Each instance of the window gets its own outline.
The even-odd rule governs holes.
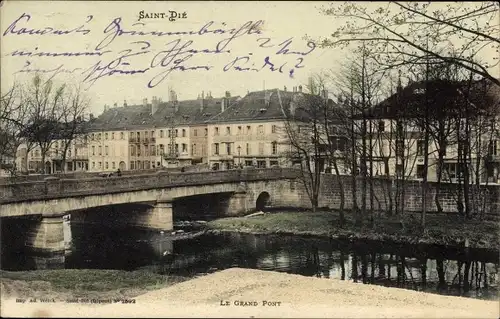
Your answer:
[[[150,153],[152,156],[156,156],[156,149],[154,145],[151,145],[150,148]]]
[[[92,155],[95,156],[95,146],[92,146]]]
[[[95,162],[92,162],[92,168],[94,169],[96,165],[95,166]]]
[[[109,150],[108,146],[105,146],[105,154],[107,157]]]
[[[197,153],[196,144],[192,144],[192,151],[193,155],[197,155]]]
[[[120,137],[123,141],[124,137],[124,133],[122,131],[120,134]]]
[[[115,169],[115,162],[112,162],[112,169]]]
[[[135,163],[136,162],[132,161],[130,163],[130,168],[131,170],[135,170]]]
[[[182,129],[182,137],[186,137],[186,130],[184,129]]]
[[[164,136],[164,131],[162,130],[160,130],[160,138],[163,138]]]
[[[250,144],[248,143],[246,143],[246,154],[249,155],[250,155],[251,151]]]
[[[208,128],[205,128],[205,136],[208,136]]]
[[[220,144],[216,143],[214,145],[214,155],[219,155],[219,145]]]
[[[418,164],[417,167],[417,178],[424,178],[425,172],[424,165]]]
[[[151,137],[155,137],[155,131],[151,131]]]
[[[272,142],[272,154],[275,155],[277,154],[277,142]]]
[[[102,148],[100,145],[98,148],[98,155],[101,156],[102,154]]]
[[[108,140],[108,133],[105,133],[105,140]]]
[[[98,168],[101,169],[102,167],[102,162],[98,162]]]
[[[240,135],[242,134],[242,127],[240,126],[238,126],[238,130],[237,134]]]
[[[425,141],[421,140],[418,140],[417,143],[417,156],[424,156]]]
[[[197,136],[197,129],[194,129],[193,134],[195,136]]]
[[[263,125],[259,125],[258,128],[258,133],[259,135],[263,135],[264,133],[264,127]]]
[[[231,155],[231,143],[226,143],[226,147],[227,155]]]
[[[493,141],[490,141],[488,149],[488,154],[491,156],[497,156],[499,152],[497,145],[497,141],[495,140],[491,140]]]
[[[171,137],[172,133],[170,129],[168,131],[168,137]]]
[[[130,152],[131,156],[135,156],[135,147],[131,145],[130,148]]]
[[[226,126],[226,135],[230,135],[231,134],[229,125],[227,128]]]
[[[175,129],[175,136],[173,137],[178,137],[178,129]]]
[[[99,133],[98,136],[98,140],[101,140],[101,133]]]
[[[217,127],[215,127],[214,136],[218,136],[219,134],[219,128]]]
[[[259,143],[258,147],[259,149],[259,155],[264,155],[264,143]]]
[[[159,151],[160,155],[164,155],[164,153],[165,149],[163,144],[160,144],[159,147]]]
[[[182,146],[182,152],[185,153],[187,152],[187,144],[183,143]]]
[[[273,134],[276,133],[277,130],[276,125],[272,125],[272,132]]]
[[[246,133],[248,135],[252,134],[251,133],[251,126],[247,126],[246,129],[247,130]]]
[[[92,133],[91,138],[93,140],[95,140],[95,135],[96,134]]]
[[[179,152],[179,144],[175,144],[175,153],[178,154]]]
[[[113,131],[111,134],[111,138],[113,141],[115,137],[115,133]]]
[[[383,121],[379,121],[378,126],[378,131],[380,132],[384,132],[385,130],[385,122]]]

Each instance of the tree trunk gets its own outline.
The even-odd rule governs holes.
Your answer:
[[[437,177],[437,181],[435,191],[435,203],[437,210],[438,213],[442,213],[443,209],[440,202],[440,190],[442,178],[442,174],[444,161],[444,151],[442,148],[445,146],[440,146],[444,144],[439,143],[438,158]]]
[[[341,228],[344,226],[345,222],[345,216],[344,212],[345,206],[345,193],[341,175],[340,174],[338,167],[338,165],[335,158],[333,160],[333,164],[334,168],[337,178],[340,196],[340,216],[339,227]]]

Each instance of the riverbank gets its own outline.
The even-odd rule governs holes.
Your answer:
[[[365,221],[363,226],[355,226],[354,221],[350,213],[346,214],[346,222],[343,228],[339,228],[339,211],[321,211],[313,213],[306,211],[296,211],[294,212],[273,212],[251,217],[237,217],[225,218],[212,221],[207,224],[208,230],[215,233],[223,231],[239,232],[257,234],[273,234],[306,235],[339,239],[350,239],[388,241],[405,244],[431,244],[463,247],[467,239],[470,248],[477,248],[497,250],[500,243],[498,234],[500,229],[499,224],[496,220],[467,220],[456,215],[442,214],[427,214],[426,231],[423,235],[418,226],[419,220],[417,215],[408,214],[402,226],[398,216],[389,217],[385,216],[375,217],[375,224],[372,229]]]
[[[70,316],[75,317],[225,317],[266,317],[276,318],[280,317],[295,318],[299,317],[358,318],[498,318],[499,314],[498,302],[478,300],[459,297],[443,296],[408,290],[367,285],[332,279],[308,277],[277,272],[232,268],[176,284],[170,287],[149,292],[133,299],[135,303],[125,304],[97,305],[58,303],[50,305],[37,303],[20,304],[11,299],[2,299],[2,316],[31,317],[35,316],[54,317]]]
[[[132,298],[152,290],[164,288],[189,279],[184,277],[162,275],[145,270],[133,271],[107,270],[79,269],[59,269],[55,270],[43,270],[21,271],[0,271],[1,287],[2,298],[52,298],[60,302],[70,299],[81,298],[93,299],[124,298]]]

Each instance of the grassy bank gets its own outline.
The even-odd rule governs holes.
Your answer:
[[[44,270],[11,272],[7,271],[0,271],[1,285],[1,292],[3,297],[35,298],[54,298],[62,301],[71,298],[97,298],[101,299],[116,298],[131,298],[152,290],[166,287],[178,282],[186,280],[186,278],[161,275],[146,271],[95,270],[85,269],[62,269],[60,270]]]
[[[266,234],[287,234],[325,236],[336,238],[343,238],[377,240],[390,240],[395,242],[413,244],[419,243],[445,245],[462,246],[467,238],[471,248],[499,249],[499,225],[497,221],[487,220],[483,221],[467,220],[456,215],[440,214],[428,214],[425,234],[418,227],[419,222],[418,215],[407,215],[401,224],[398,216],[376,216],[374,228],[369,227],[367,220],[363,226],[355,226],[351,214],[346,214],[347,221],[343,228],[339,228],[339,212],[333,211],[322,211],[314,213],[307,212],[275,212],[253,217],[239,217],[219,219],[208,223],[208,227],[213,231],[231,231]]]

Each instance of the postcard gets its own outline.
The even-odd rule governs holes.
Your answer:
[[[1,317],[309,318],[499,318],[499,274],[500,144],[499,3],[262,1],[8,1],[0,1],[0,115]]]

